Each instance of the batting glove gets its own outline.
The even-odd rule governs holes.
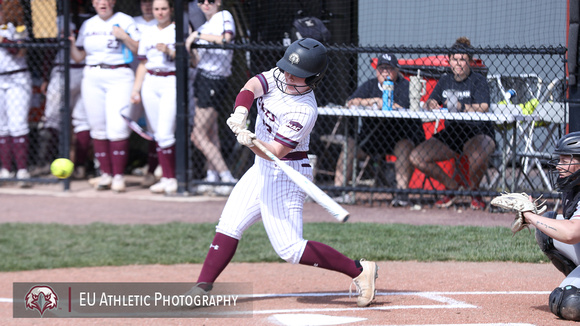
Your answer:
[[[227,124],[232,131],[237,135],[243,130],[247,128],[246,122],[248,114],[248,109],[242,106],[238,106],[235,110],[226,121]]]
[[[246,129],[242,129],[237,135],[237,141],[242,145],[249,147],[254,147],[254,145],[252,142],[252,140],[256,139],[256,135],[250,131]]]

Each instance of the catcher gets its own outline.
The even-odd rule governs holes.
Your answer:
[[[554,152],[559,158],[552,160],[548,163],[551,168],[550,174],[554,188],[562,193],[563,214],[558,214],[553,211],[540,215],[546,209],[537,207],[530,197],[524,194],[507,194],[494,198],[490,204],[504,208],[518,210],[518,215],[512,225],[512,232],[516,232],[530,225],[536,228],[535,238],[540,248],[558,270],[562,272],[566,277],[556,289],[549,295],[549,307],[554,314],[566,320],[580,321],[580,269],[576,268],[580,261],[580,132],[573,132],[559,139]]]

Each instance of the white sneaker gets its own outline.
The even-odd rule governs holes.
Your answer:
[[[107,190],[111,188],[111,186],[113,179],[109,174],[105,173],[103,173],[100,177],[97,184],[96,185],[96,190]]]
[[[224,185],[219,186],[215,187],[214,192],[216,195],[221,196],[229,196],[233,190],[234,186]],[[233,183],[237,183],[238,180],[232,177],[228,178],[222,178],[221,181],[224,182]]]
[[[167,180],[166,178],[165,188],[164,190],[166,195],[171,195],[176,193],[178,188],[178,184],[176,178],[168,178]]]
[[[4,168],[0,169],[0,178],[4,179],[11,178],[12,176],[9,170]]]
[[[378,267],[375,262],[365,260],[361,259],[360,263],[363,268],[363,270],[359,276],[353,279],[353,283],[354,283],[358,291],[359,295],[357,299],[357,305],[360,307],[364,307],[369,306],[374,299],[376,290],[375,285],[376,278],[378,277]]]
[[[126,191],[126,187],[125,182],[123,175],[118,174],[114,176],[112,180],[111,189],[115,192],[119,193],[120,192],[124,192]]]
[[[150,187],[156,184],[157,179],[154,174],[150,173],[147,173],[144,177],[144,178],[141,184],[144,188]]]
[[[213,192],[216,187],[215,185],[211,184],[201,184],[197,186],[197,194],[204,194],[213,193]],[[202,181],[211,182],[218,181],[216,180],[209,180],[206,178]]]
[[[31,177],[29,172],[25,169],[19,169],[16,174],[16,178],[19,180],[18,185],[21,188],[26,188],[31,187],[31,183],[29,182],[27,182],[30,178]]]
[[[229,196],[233,190],[234,187],[233,186],[223,185],[221,186],[219,186],[215,187],[214,192],[216,195],[221,196]]]
[[[162,193],[165,191],[165,187],[168,180],[167,178],[163,177],[162,177],[159,182],[155,183],[155,184],[150,186],[149,188],[152,193]]]

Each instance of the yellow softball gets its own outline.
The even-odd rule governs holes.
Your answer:
[[[53,161],[50,167],[51,171],[52,174],[58,178],[62,179],[66,179],[67,178],[72,174],[74,167],[74,163],[68,159],[66,158],[58,158]]]

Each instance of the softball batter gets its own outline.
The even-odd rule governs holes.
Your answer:
[[[116,192],[125,192],[124,170],[127,162],[130,130],[120,114],[123,109],[129,116],[131,109],[130,97],[134,78],[134,74],[130,67],[133,56],[129,53],[137,51],[140,35],[132,17],[120,12],[114,13],[115,0],[93,0],[93,6],[98,14],[83,23],[75,46],[71,46],[71,57],[78,63],[84,59],[86,63],[81,89],[91,131],[95,155],[98,160],[100,169],[102,174],[96,186],[97,190],[110,189]]]
[[[137,69],[135,82],[131,97],[133,103],[143,102],[148,127],[153,132],[157,147],[158,158],[162,168],[163,176],[159,182],[149,187],[153,193],[162,193],[171,194],[177,192],[177,181],[175,177],[175,138],[176,116],[176,101],[175,50],[175,25],[171,20],[173,9],[168,0],[153,0],[153,12],[158,24],[145,29],[139,45],[138,56],[140,63]]]
[[[28,137],[29,131],[28,116],[32,91],[32,81],[26,60],[26,49],[1,47],[0,52],[0,161],[1,165],[0,178],[13,178],[12,168],[13,160],[16,166],[16,178],[22,180],[29,179],[30,175],[27,169],[28,150],[29,142]],[[24,26],[17,26],[13,23],[5,21],[4,12],[0,4],[0,43],[17,43],[26,38],[28,34]],[[19,186],[29,186],[27,182],[21,182]]]
[[[237,96],[235,104],[235,111],[228,120],[228,124],[237,137],[239,143],[249,147],[256,155],[255,163],[235,186],[227,202],[216,228],[217,232],[211,245],[196,286],[187,293],[193,295],[204,294],[211,290],[213,283],[230,261],[245,230],[261,218],[273,248],[280,257],[290,263],[308,265],[340,272],[351,277],[360,293],[357,302],[358,307],[368,306],[375,297],[375,281],[378,269],[376,263],[363,260],[357,261],[350,259],[334,249],[322,243],[304,240],[302,236],[303,228],[302,218],[303,206],[306,195],[276,164],[252,144],[252,139],[257,139],[275,155],[306,176],[312,179],[312,170],[307,157],[310,134],[317,118],[316,100],[312,90],[322,78],[327,66],[327,51],[320,42],[307,38],[295,42],[289,46],[282,59],[278,61],[277,67],[251,78]],[[257,97],[258,116],[254,134],[245,128],[249,108]]]

